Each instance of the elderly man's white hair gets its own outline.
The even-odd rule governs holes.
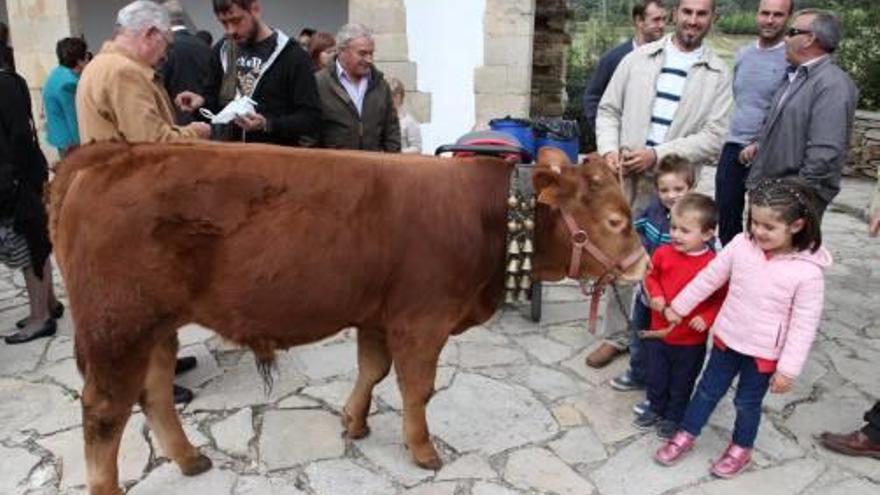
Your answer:
[[[154,27],[162,31],[167,31],[171,28],[169,15],[166,9],[152,1],[146,0],[137,0],[122,8],[118,14],[116,24],[118,30],[134,33],[139,33]]]
[[[349,23],[340,28],[336,38],[337,45],[340,50],[346,48],[351,41],[360,38],[365,38],[373,40],[373,34],[372,30],[363,24],[359,23]]]

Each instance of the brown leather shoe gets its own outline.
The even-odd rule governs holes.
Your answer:
[[[623,350],[619,349],[608,343],[602,343],[599,347],[592,352],[586,359],[587,366],[594,368],[601,368],[609,364],[615,357],[624,352]]]
[[[846,455],[864,457],[871,457],[876,459],[880,459],[880,443],[874,443],[863,433],[859,430],[846,434],[835,434],[828,432],[823,432],[819,437],[821,444],[830,450]]]

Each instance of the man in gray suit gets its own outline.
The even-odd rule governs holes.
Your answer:
[[[795,14],[795,19],[786,34],[786,58],[792,64],[787,80],[776,93],[768,116],[757,141],[743,149],[740,158],[743,163],[752,163],[746,187],[750,189],[761,179],[798,176],[813,188],[817,197],[817,210],[821,217],[827,206],[840,190],[841,172],[846,159],[858,96],[858,90],[850,77],[831,60],[830,56],[836,49],[841,37],[841,26],[838,17],[831,12],[817,9],[806,9]]]

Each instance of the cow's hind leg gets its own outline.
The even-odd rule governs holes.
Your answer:
[[[169,337],[154,347],[151,353],[140,401],[150,426],[156,434],[164,454],[176,463],[184,475],[193,476],[205,472],[213,466],[209,458],[201,454],[189,441],[185,434],[174,406],[172,389],[178,344],[176,334],[172,333]]]
[[[391,350],[404,407],[404,431],[405,441],[416,464],[427,469],[437,470],[442,466],[442,462],[431,441],[426,419],[426,406],[433,392],[436,372],[439,355],[447,338],[446,334],[441,335],[433,334],[430,329],[410,331],[409,338],[393,343]]]
[[[358,377],[354,388],[343,411],[343,423],[348,437],[354,439],[362,438],[369,434],[367,419],[372,398],[372,393],[374,386],[387,376],[391,365],[391,356],[387,346],[384,330],[372,328],[359,328],[357,332],[358,346]]]
[[[85,373],[85,381],[82,397],[86,470],[89,495],[122,495],[118,480],[117,458],[123,431],[130,415],[143,379],[146,359],[134,355],[124,374],[116,374],[114,366],[104,365],[99,367],[89,366]]]

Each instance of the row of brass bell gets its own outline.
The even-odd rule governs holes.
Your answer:
[[[507,267],[507,273],[511,274],[515,274],[521,272],[530,272],[532,268],[531,260],[530,257],[524,257],[521,263],[518,258],[511,258]]]
[[[529,275],[523,275],[517,279],[517,277],[513,275],[508,275],[505,286],[508,289],[517,289],[515,288],[527,289],[531,287],[531,279]]]
[[[516,195],[510,195],[507,200],[508,206],[511,208],[517,208],[522,210],[531,209],[535,208],[535,198],[531,198],[528,200],[524,200],[520,201]]]
[[[508,248],[507,253],[511,255],[525,254],[529,254],[533,253],[533,247],[532,243],[530,239],[525,239],[522,243],[522,247],[520,247],[520,243],[515,239],[510,241]]]
[[[531,218],[527,218],[522,221],[519,221],[514,219],[510,219],[507,224],[508,232],[513,233],[517,233],[524,229],[527,231],[531,231],[534,230],[534,222]]]
[[[524,289],[523,290],[509,289],[505,291],[505,298],[504,302],[510,304],[516,303],[522,300],[528,300],[530,292]]]

